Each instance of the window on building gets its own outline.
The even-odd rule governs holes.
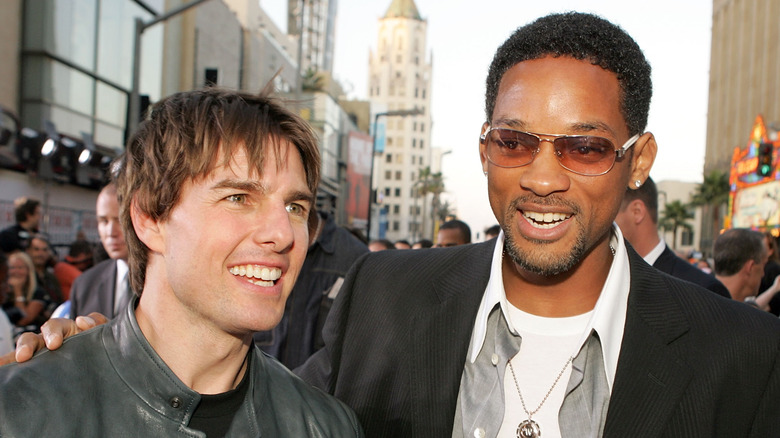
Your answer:
[[[416,87],[415,90],[414,96],[415,98],[419,97],[419,88]]]
[[[417,164],[415,163],[416,161],[416,156],[412,155],[412,165]]]
[[[399,170],[395,172],[395,180],[400,181],[402,178],[402,172]]]
[[[683,229],[681,235],[681,245],[686,246],[693,246],[694,234],[691,230]]]
[[[425,99],[426,97],[426,90],[427,89],[423,88],[422,93],[422,98]]]
[[[415,148],[416,148],[417,143],[417,139],[415,138],[413,138],[412,141],[412,147]]]
[[[395,214],[399,214],[400,212],[400,205],[397,204],[393,206],[393,213]]]
[[[387,189],[386,187],[384,191],[385,193],[385,197],[388,197],[388,199],[391,195],[391,190],[388,186]]]
[[[392,154],[388,154],[390,153],[386,154],[386,163],[392,163]]]
[[[398,164],[403,164],[403,154],[399,154],[401,153],[397,154],[396,155],[395,162]]]
[[[425,125],[426,124],[422,123],[420,124],[421,132],[425,132]]]
[[[393,138],[391,137],[386,137],[386,142],[387,146],[392,146],[393,144]]]
[[[413,131],[416,131],[417,129],[417,123],[415,120],[413,123]]]
[[[420,143],[420,148],[423,149],[424,147],[424,142],[421,138]]]
[[[392,172],[390,170],[386,170],[385,173],[385,180],[390,180],[392,175]]]
[[[399,188],[395,188],[394,193],[395,193],[395,197],[400,197],[401,195],[401,189]]]
[[[393,231],[399,231],[400,227],[400,225],[399,221],[393,221]]]

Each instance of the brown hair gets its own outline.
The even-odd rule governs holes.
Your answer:
[[[130,207],[158,221],[165,221],[178,202],[185,182],[206,177],[215,167],[226,165],[239,150],[244,149],[250,164],[257,173],[261,175],[265,158],[271,149],[277,152],[277,166],[283,166],[282,142],[287,141],[296,147],[301,156],[308,186],[315,194],[319,180],[320,160],[316,137],[306,122],[264,91],[258,95],[211,88],[202,90],[178,93],[164,99],[153,106],[148,117],[129,140],[126,152],[113,167],[120,204],[120,217],[127,244],[131,288],[140,295],[144,284],[149,249],[137,236],[131,222]]]

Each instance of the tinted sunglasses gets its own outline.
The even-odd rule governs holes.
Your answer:
[[[542,142],[549,142],[553,144],[556,156],[560,165],[573,173],[589,176],[596,176],[605,174],[611,170],[617,158],[622,158],[630,147],[639,139],[640,133],[633,136],[618,150],[611,141],[603,137],[582,135],[566,135],[538,134],[506,128],[495,128],[489,127],[480,137],[481,142],[486,144],[486,151],[487,159],[496,166],[507,168],[520,167],[531,163],[540,150]]]

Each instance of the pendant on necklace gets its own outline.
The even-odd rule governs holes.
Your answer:
[[[530,418],[520,423],[517,429],[516,434],[517,438],[541,438],[541,432],[538,424]]]

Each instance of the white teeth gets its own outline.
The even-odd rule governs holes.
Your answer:
[[[552,213],[530,212],[524,211],[523,214],[529,221],[533,225],[537,227],[546,229],[554,227],[560,222],[570,217],[572,215],[560,213]]]
[[[280,268],[272,268],[255,265],[241,265],[232,267],[229,270],[230,273],[237,276],[246,277],[250,283],[262,286],[272,286],[274,281],[278,280],[281,276],[282,272]]]

